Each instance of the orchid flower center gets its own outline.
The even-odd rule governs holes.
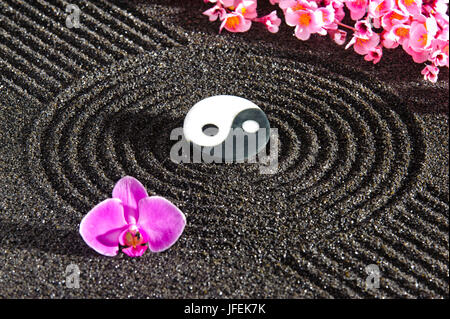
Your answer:
[[[135,248],[140,245],[144,243],[144,241],[143,237],[135,226],[131,226],[125,235],[125,240],[124,238],[125,243],[127,246]]]

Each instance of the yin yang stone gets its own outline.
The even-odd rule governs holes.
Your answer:
[[[193,145],[194,151],[198,151],[202,153],[203,159],[206,157],[212,159],[216,162],[241,162],[247,159],[254,158],[260,151],[264,149],[269,140],[270,132],[270,126],[266,115],[257,105],[246,99],[237,96],[225,95],[219,95],[206,98],[195,104],[189,111],[185,118],[183,126],[183,133],[185,140]]]

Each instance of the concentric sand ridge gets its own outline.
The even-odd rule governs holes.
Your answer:
[[[166,26],[157,16],[151,18],[117,1],[100,0],[95,2],[83,1],[76,2],[80,10],[80,28],[70,28],[66,26],[66,18],[70,15],[65,10],[72,2],[63,0],[31,1],[6,0],[0,3],[0,35],[2,39],[0,46],[0,63],[1,77],[11,89],[36,101],[46,103],[76,78],[89,71],[106,66],[120,59],[153,50],[178,46],[187,42],[185,36],[176,28]],[[157,5],[155,10],[163,10]]]
[[[313,56],[306,56],[314,65],[302,63],[302,54],[297,56],[297,62],[287,62],[282,55],[257,56],[250,53],[244,62],[240,49],[223,51],[215,48],[199,57],[187,49],[175,49],[143,55],[115,65],[101,75],[88,75],[58,96],[35,122],[28,139],[27,163],[34,183],[48,199],[53,199],[57,207],[68,207],[79,219],[97,202],[108,197],[115,181],[125,174],[139,178],[152,194],[161,194],[192,208],[209,207],[212,215],[217,208],[224,209],[241,198],[243,210],[264,215],[278,225],[277,217],[283,216],[289,230],[286,234],[296,240],[308,238],[309,234],[328,235],[352,227],[378,213],[413,189],[424,157],[421,122],[401,105],[400,99],[376,80],[344,66],[331,66],[325,61]],[[279,131],[279,171],[273,175],[260,175],[258,164],[175,164],[170,159],[170,131],[182,125],[183,119],[190,107],[203,98],[218,94],[233,94],[252,100],[265,111],[273,128]],[[214,68],[224,69],[222,73],[208,72]]]

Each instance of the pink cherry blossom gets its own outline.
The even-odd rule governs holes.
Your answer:
[[[310,9],[313,10],[318,8],[317,3],[313,1],[301,0],[280,0],[280,1],[279,5],[281,9],[283,9],[286,14],[287,9],[291,9],[291,11],[295,11],[302,10]]]
[[[421,23],[417,22],[413,22],[409,33],[409,45],[414,51],[419,52],[423,51],[429,48],[431,44],[432,38],[429,34],[429,33],[425,25]]]
[[[211,21],[212,22],[217,20],[218,17],[222,21],[226,14],[226,10],[222,7],[217,5],[203,12],[203,14],[209,17],[209,21]]]
[[[371,0],[369,4],[368,9],[369,15],[373,17],[374,18],[379,18],[390,12],[394,6],[394,0]]]
[[[409,14],[404,12],[397,9],[392,9],[391,11],[381,17],[381,26],[387,30],[390,30],[393,26],[394,25],[400,23],[406,23],[409,18]]]
[[[429,57],[430,54],[428,50],[424,50],[418,51],[414,50],[410,45],[409,40],[405,40],[402,46],[403,48],[408,54],[412,56],[414,62],[418,63],[422,63],[427,61]]]
[[[119,250],[119,246],[123,246],[122,251],[130,257],[140,257],[149,247],[152,252],[159,252],[167,249],[175,243],[183,232],[186,222],[184,214],[174,205],[165,198],[157,196],[148,196],[144,186],[133,177],[125,176],[116,183],[112,193],[112,198],[103,201],[97,205],[81,220],[79,232],[82,238],[89,246],[99,253],[106,256],[116,256]]]
[[[346,0],[345,3],[351,14],[351,18],[354,20],[358,20],[360,19],[365,15],[367,6],[368,4],[368,0]]]
[[[335,11],[332,5],[331,4],[324,7],[322,7],[317,10],[321,13],[321,19],[323,27],[327,28],[328,29],[335,29],[337,28],[337,24],[335,22]]]
[[[236,13],[230,13],[225,16],[225,17],[221,25],[219,30],[222,31],[223,28],[231,32],[245,32],[249,30],[251,26],[252,22],[252,21],[247,19],[242,16],[242,14]]]
[[[270,4],[279,6],[284,15],[284,19],[287,25],[295,28],[294,33],[299,40],[308,40],[312,34],[324,35],[329,34],[330,38],[338,44],[345,44],[348,30],[353,31],[353,36],[347,43],[346,48],[353,46],[356,53],[363,55],[365,60],[378,64],[383,54],[383,48],[388,49],[401,48],[411,56],[414,62],[419,63],[429,62],[432,67],[449,67],[448,45],[449,41],[449,25],[448,6],[449,0],[269,0]],[[204,0],[205,3],[210,3],[214,6],[203,13],[212,21],[221,20],[219,31],[225,29],[231,32],[244,32],[250,29],[252,22],[262,23],[268,31],[274,33],[278,32],[281,22],[275,10],[258,18],[257,5],[258,0]],[[435,81],[438,73],[433,69],[427,68],[426,79]],[[349,19],[345,19],[348,12],[355,26],[347,25]]]
[[[298,39],[303,40],[308,40],[311,34],[318,32],[321,28],[322,21],[321,20],[321,13],[318,11],[314,11],[309,9],[305,10],[300,10],[294,11],[289,7],[286,12],[286,23],[291,26],[295,26],[295,34]]]
[[[435,66],[449,66],[449,59],[448,54],[445,54],[441,51],[434,51],[431,56],[430,61],[432,61]]]
[[[336,30],[330,30],[329,33],[334,42],[338,44],[338,45],[342,45],[344,44],[346,40],[347,32],[343,30],[338,29]]]
[[[379,44],[380,40],[379,36],[377,33],[373,33],[371,37],[367,39],[359,37],[354,35],[353,37],[346,46],[346,49],[352,45],[353,45],[355,52],[356,52],[361,55],[365,55],[369,53],[371,51]]]
[[[239,3],[235,10],[236,13],[240,13],[245,19],[250,19],[248,20],[255,19],[257,16],[257,11],[256,13],[257,4],[256,0],[243,0],[243,1]]]
[[[413,16],[415,16],[421,14],[422,0],[398,0],[398,5],[401,10],[408,13]]]
[[[399,46],[399,44],[395,39],[390,32],[384,31],[381,34],[381,40],[382,46],[389,49],[393,49]]]
[[[269,32],[274,33],[278,32],[280,24],[281,24],[281,19],[277,16],[277,12],[276,11],[272,11],[271,13],[267,15],[260,18],[257,18],[255,21],[263,23],[268,30]]]
[[[391,29],[388,34],[389,38],[398,43],[402,45],[403,45],[403,43],[409,39],[410,35],[410,26],[405,24],[395,24]]]
[[[367,39],[371,38],[373,34],[372,27],[370,23],[366,20],[360,20],[356,22],[355,26],[356,32],[356,36],[360,38]]]
[[[431,60],[435,66],[444,66],[449,67],[449,43],[450,42],[438,39],[434,41],[433,42],[433,51],[434,51],[431,56]]]
[[[343,21],[341,20],[345,17],[345,13],[344,9],[345,5],[344,5],[343,1],[339,0],[324,0],[324,4],[327,6],[331,4],[335,12],[334,13],[335,19],[338,21]]]
[[[367,61],[371,61],[375,64],[379,62],[382,56],[382,50],[381,46],[378,46],[368,52],[364,58]]]
[[[428,80],[434,83],[437,81],[439,70],[440,69],[435,66],[431,65],[427,65],[421,72],[422,75],[424,75],[424,79],[427,80]]]

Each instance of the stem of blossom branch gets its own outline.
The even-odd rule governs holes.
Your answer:
[[[356,29],[352,27],[342,23],[336,20],[335,21],[338,25],[349,29],[354,31],[355,33],[356,31]]]

